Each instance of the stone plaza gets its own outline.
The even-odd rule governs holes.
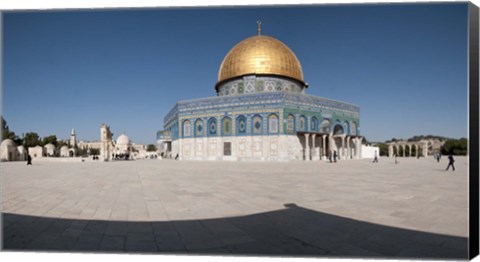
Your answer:
[[[447,163],[446,157],[438,163],[430,158],[398,158],[398,164],[391,158],[380,158],[379,163],[372,163],[371,159],[361,159],[329,163],[324,161],[258,162],[148,160],[101,162],[88,161],[75,163],[44,161],[34,161],[31,167],[22,162],[1,162],[2,248],[7,251],[53,251],[109,253],[187,254],[253,255],[258,256],[442,258],[466,259],[468,250],[468,158],[456,157],[456,171],[445,171]]]

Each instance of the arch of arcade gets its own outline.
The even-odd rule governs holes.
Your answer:
[[[344,134],[346,133],[338,134],[319,132],[297,132],[297,134],[301,140],[304,160],[323,160],[328,159],[329,155],[333,154],[333,151],[337,151],[338,159],[357,159],[361,158],[361,143],[363,139],[363,136]]]
[[[428,154],[428,141],[422,141],[424,140],[415,142],[400,141],[388,143],[389,149],[389,154],[388,152],[389,157],[393,157],[394,155],[404,157],[408,156],[411,157],[412,155],[412,148],[415,148],[415,157],[418,157],[420,149],[422,150],[422,154],[419,156],[427,156]],[[400,149],[402,153],[400,156]],[[406,153],[407,151],[408,149],[408,154]]]

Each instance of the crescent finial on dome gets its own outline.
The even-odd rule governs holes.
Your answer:
[[[261,34],[261,22],[262,24],[261,20],[257,20],[257,30],[259,37]]]

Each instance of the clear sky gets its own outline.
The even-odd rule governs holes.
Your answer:
[[[84,140],[98,140],[100,136],[99,126],[103,123],[110,125],[115,139],[124,131],[134,143],[155,143],[157,131],[163,128],[163,118],[178,100],[216,96],[214,89],[220,64],[229,50],[241,40],[256,34],[258,19],[262,20],[262,34],[275,37],[290,47],[302,64],[305,81],[309,83],[308,94],[351,103],[360,106],[360,132],[370,141],[383,141],[394,137],[399,138],[431,134],[457,138],[467,136],[467,60],[467,3],[442,4],[323,5],[290,7],[199,8],[180,8],[111,10],[11,12],[3,13],[3,52],[2,113],[12,131],[19,135],[33,130],[42,137],[54,134],[61,139],[69,138],[70,130],[75,127],[78,138]]]

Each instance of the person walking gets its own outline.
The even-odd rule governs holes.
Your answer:
[[[335,164],[337,161],[337,154],[336,150],[334,150],[333,157]]]
[[[399,163],[398,162],[397,159],[397,155],[396,154],[392,155],[394,156],[395,164]]]
[[[449,170],[449,167],[452,166],[452,171],[455,171],[454,161],[455,163],[455,161],[452,154],[451,153],[448,157],[449,162],[447,167],[446,170],[446,171]]]
[[[378,163],[378,160],[377,151],[375,151],[373,162],[374,163]]]
[[[32,165],[32,159],[30,155],[27,155],[27,165]]]

